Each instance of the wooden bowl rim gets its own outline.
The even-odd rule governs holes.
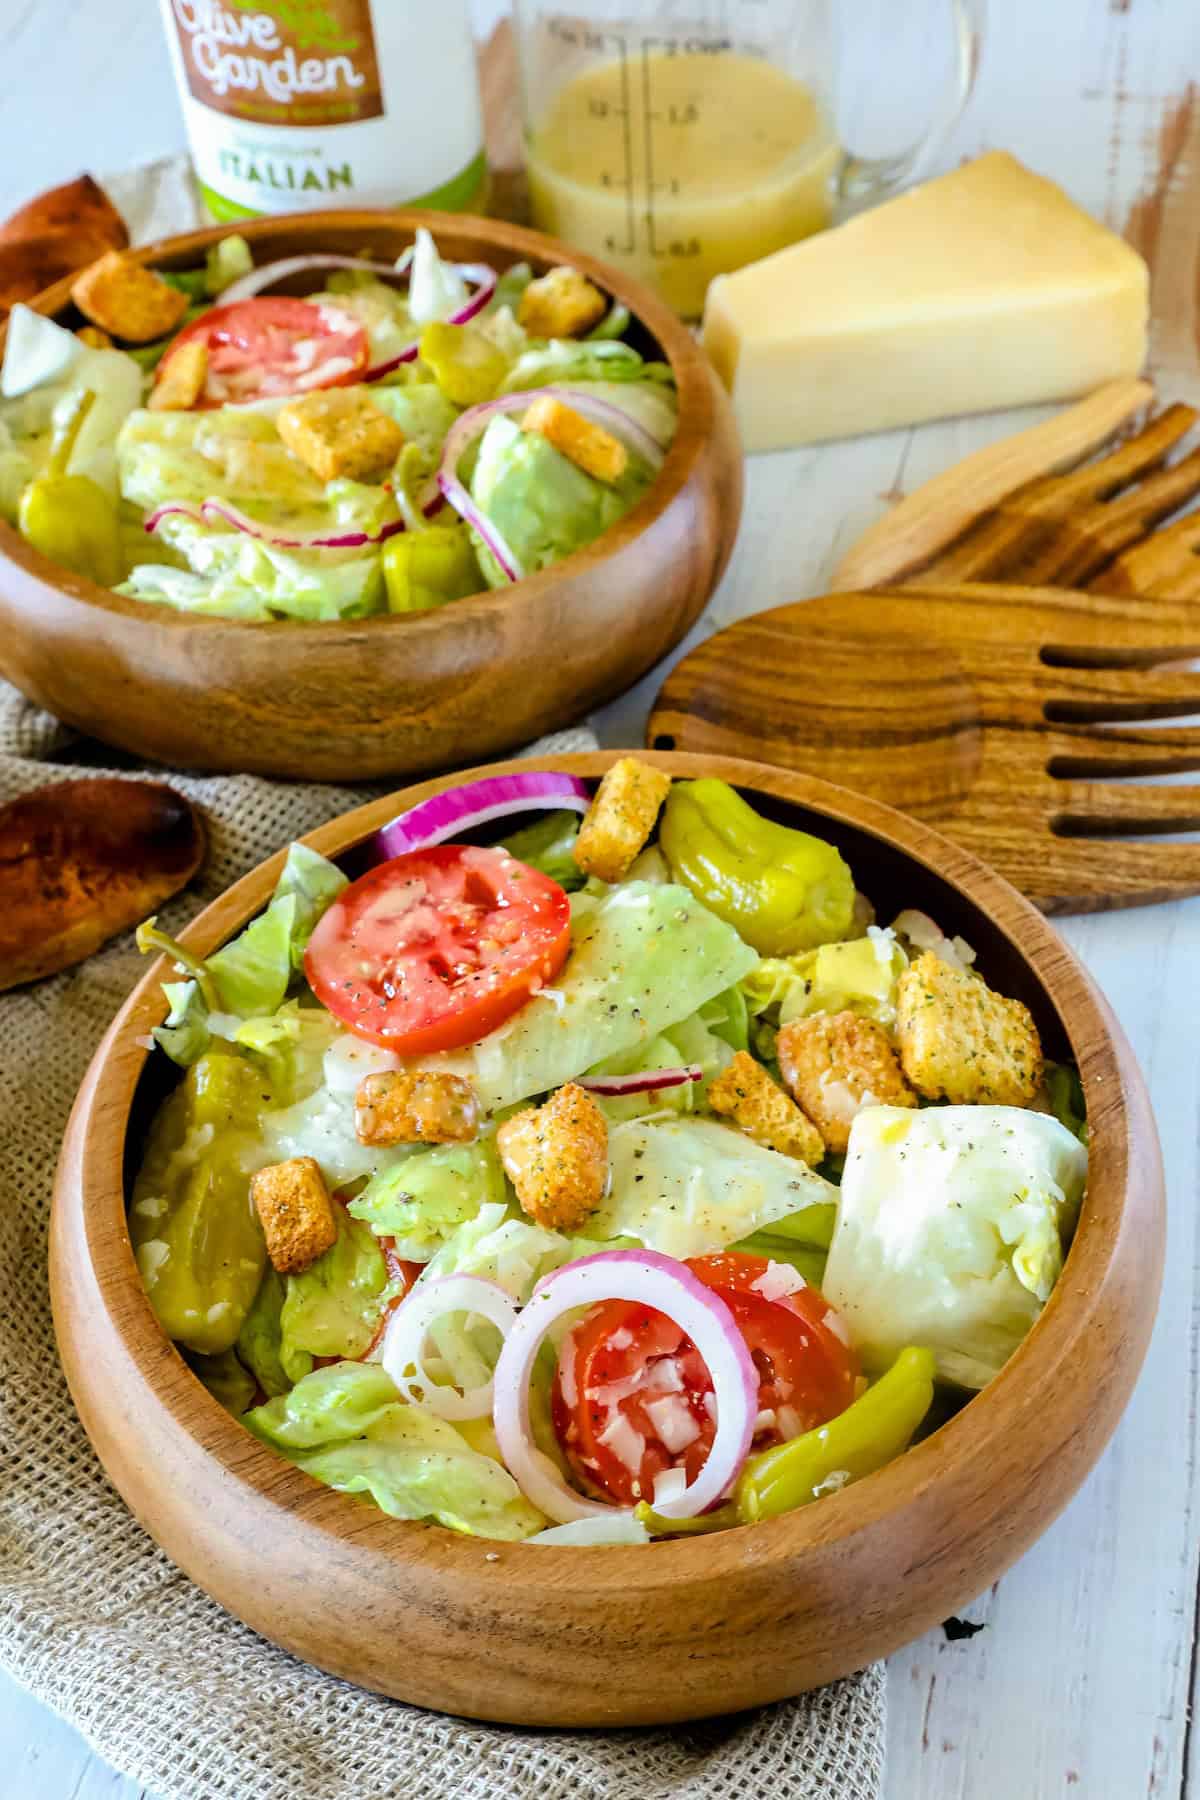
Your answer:
[[[1031,1472],[1055,1433],[1039,1390],[1076,1352],[1114,1267],[1131,1166],[1129,1099],[1107,1006],[1073,953],[1036,909],[983,863],[920,822],[819,779],[746,760],[704,754],[637,751],[638,756],[678,776],[714,774],[880,840],[956,890],[1006,938],[1043,987],[1078,1058],[1093,1127],[1088,1194],[1062,1277],[1034,1327],[1000,1373],[951,1420],[888,1466],[813,1507],[706,1537],[634,1547],[528,1546],[468,1537],[417,1522],[398,1521],[323,1486],[258,1442],[206,1391],[161,1330],[142,1285],[128,1237],[124,1175],[125,1137],[134,1092],[146,1062],[145,1034],[166,1015],[161,993],[166,959],[157,959],[121,1008],[97,1051],[80,1093],[78,1126],[107,1140],[82,1149],[79,1185],[86,1242],[109,1319],[131,1364],[202,1449],[220,1464],[227,1480],[249,1486],[259,1498],[326,1530],[342,1545],[384,1556],[398,1567],[433,1559],[457,1573],[481,1575],[485,1559],[530,1590],[571,1587],[579,1601],[637,1584],[643,1591],[693,1578],[711,1580],[753,1563],[782,1562],[822,1545],[859,1538],[983,1456],[997,1434],[1024,1433]],[[499,762],[412,785],[347,812],[306,834],[303,840],[325,854],[341,855],[405,807],[435,792],[487,774],[555,768],[597,778],[623,751],[602,751]],[[264,905],[283,864],[282,849],[231,886],[180,934],[195,954],[206,956]]]
[[[538,265],[571,264],[628,307],[633,318],[652,335],[674,372],[678,402],[677,429],[660,470],[639,503],[589,544],[505,589],[483,591],[448,608],[415,614],[382,614],[324,620],[242,620],[163,606],[152,607],[154,622],[168,629],[270,634],[273,641],[287,633],[298,645],[314,631],[401,629],[419,641],[440,636],[449,621],[490,617],[512,602],[551,593],[566,568],[575,577],[624,549],[667,511],[683,492],[708,448],[715,406],[712,372],[687,327],[648,288],[619,270],[540,232],[482,216],[417,209],[355,209],[267,216],[175,234],[125,252],[136,262],[171,267],[187,266],[212,245],[236,230],[252,244],[282,235],[389,230],[412,238],[420,225],[437,234],[465,236]],[[36,582],[120,617],[145,622],[150,603],[118,594],[62,567],[27,543],[13,526],[0,518],[0,570],[13,563]],[[67,275],[25,304],[53,318],[70,303],[74,275]],[[0,323],[0,359],[6,342],[7,323]]]

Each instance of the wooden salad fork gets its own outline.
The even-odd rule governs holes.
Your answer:
[[[1200,831],[1200,784],[1161,780],[1200,769],[1200,666],[1200,607],[1150,593],[1134,609],[1120,596],[996,583],[959,583],[835,594],[753,615],[705,641],[671,672],[651,712],[647,740],[651,747],[746,756],[826,777],[928,820],[995,866],[1047,912],[1091,910],[1200,893],[1200,842],[1168,841],[1165,835]]]
[[[1153,399],[1149,383],[1115,382],[1052,419],[974,454],[903,499],[841,558],[830,583],[833,591],[907,582],[926,587],[983,581],[1085,588],[1098,592],[1190,598],[1200,593],[1200,517],[1193,515],[1165,524],[1200,493],[1200,446],[1168,459],[1200,419],[1195,407],[1170,404],[1133,436],[1093,461],[1086,460]]]

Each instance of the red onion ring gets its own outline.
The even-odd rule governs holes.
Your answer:
[[[293,274],[330,268],[360,270],[397,278],[399,272],[395,265],[355,257],[321,253],[313,253],[284,258],[256,267],[224,289],[220,297],[222,304],[253,297]]]
[[[403,519],[386,522],[376,534],[354,531],[321,535],[290,537],[275,529],[251,518],[229,502],[211,496],[198,506],[184,502],[164,502],[143,522],[146,533],[153,533],[163,518],[174,515],[187,517],[198,523],[210,526],[216,518],[233,529],[274,547],[299,550],[361,548],[386,541],[406,528]],[[427,487],[420,498],[422,510],[427,517],[438,511],[443,501],[440,492]]]
[[[423,1356],[427,1332],[435,1320],[451,1313],[472,1313],[488,1319],[507,1339],[517,1320],[517,1310],[509,1294],[498,1284],[472,1275],[459,1273],[416,1285],[393,1312],[384,1334],[381,1362],[405,1400],[448,1420],[482,1418],[492,1409],[493,1380],[461,1393],[453,1387],[435,1384],[424,1369]],[[405,1373],[411,1365],[414,1375]]]
[[[520,811],[566,809],[586,812],[592,801],[589,789],[580,778],[562,773],[533,771],[486,778],[435,795],[392,820],[375,834],[374,849],[381,860],[441,843],[479,825]]]
[[[671,1518],[693,1518],[727,1494],[750,1449],[758,1406],[758,1377],[749,1350],[726,1303],[677,1260],[647,1250],[603,1252],[566,1265],[540,1281],[504,1343],[495,1371],[493,1420],[502,1457],[527,1498],[557,1524],[629,1510],[588,1499],[568,1485],[554,1464],[535,1448],[529,1423],[529,1385],[534,1363],[546,1332],[561,1318],[580,1307],[615,1298],[648,1305],[668,1316],[689,1336],[709,1369],[716,1402],[716,1434],[707,1458],[695,1480],[656,1510]]]
[[[495,398],[467,410],[456,420],[445,440],[436,480],[445,499],[484,542],[509,582],[520,579],[522,571],[517,557],[494,524],[486,517],[456,473],[464,452],[496,414],[522,412],[540,397],[549,396],[568,402],[575,410],[625,437],[656,472],[663,460],[664,450],[658,439],[643,425],[614,403],[593,395],[583,395],[571,389],[545,386]]]
[[[671,1088],[703,1079],[703,1069],[697,1064],[629,1073],[622,1076],[579,1077],[576,1084],[600,1096],[616,1097]]]

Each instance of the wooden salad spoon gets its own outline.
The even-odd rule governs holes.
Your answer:
[[[1200,723],[1174,723],[1200,711],[1200,643],[1200,610],[1191,602],[1148,596],[1131,605],[1120,596],[990,583],[961,583],[929,588],[906,586],[827,596],[752,615],[704,642],[670,673],[652,709],[646,740],[651,747],[750,757],[832,780],[929,821],[989,862],[1047,912],[1091,910],[1150,902],[1200,892],[1200,842],[1168,841],[1165,835],[1200,830],[1200,786],[1152,779],[1200,770]]]

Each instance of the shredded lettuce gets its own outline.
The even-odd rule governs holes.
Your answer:
[[[331,903],[348,883],[348,879],[334,863],[302,842],[294,842],[289,848],[275,891],[275,898],[294,897],[296,903],[289,940],[292,969],[299,969],[312,931]]]
[[[574,859],[573,852],[580,822],[578,815],[570,811],[556,811],[521,828],[502,840],[502,847],[517,859],[549,876],[569,893],[583,886],[585,878]]]
[[[302,844],[292,844],[268,908],[227,945],[202,962],[159,928],[153,916],[137,930],[137,943],[142,952],[160,951],[173,959],[190,980],[163,985],[171,1009],[165,1024],[155,1029],[156,1042],[173,1060],[187,1067],[207,1051],[214,1031],[272,1058],[281,1093],[296,1097],[306,1079],[316,1082],[315,1056],[322,1055],[338,1029],[328,1014],[312,1009],[279,1012],[314,926],[347,881],[334,864]]]
[[[521,1306],[528,1301],[538,1281],[562,1264],[608,1249],[633,1246],[634,1238],[601,1241],[596,1237],[574,1238],[536,1225],[500,1200],[483,1205],[475,1217],[463,1223],[444,1243],[428,1263],[419,1281],[431,1281],[453,1273],[471,1274],[497,1283]]]
[[[560,339],[533,342],[517,359],[499,390],[504,394],[565,382],[608,381],[626,384],[644,379],[647,366],[638,351],[626,343],[593,336],[582,340]]]
[[[553,1088],[612,1057],[643,1050],[655,1039],[740,980],[758,960],[733,929],[701,906],[686,888],[627,880],[573,915],[571,956],[555,984],[532,998],[510,1021],[472,1047],[417,1060],[413,1066],[448,1069],[472,1079],[484,1109],[492,1112]]]
[[[390,416],[403,432],[406,442],[417,445],[432,466],[437,464],[445,438],[460,412],[432,380],[410,382],[402,386],[372,387],[372,397],[376,405]]]
[[[1075,1066],[1048,1062],[1044,1071],[1044,1086],[1049,1109],[1053,1116],[1082,1143],[1086,1146],[1088,1142],[1088,1128],[1086,1120],[1086,1108],[1081,1079]]]
[[[600,1238],[627,1236],[658,1252],[682,1259],[718,1251],[803,1209],[835,1203],[838,1193],[823,1178],[797,1161],[759,1145],[735,1129],[705,1118],[655,1118],[630,1119],[611,1128],[609,1135],[610,1184],[608,1194],[588,1220],[589,1232]]]
[[[456,1427],[420,1408],[401,1403],[387,1374],[377,1365],[344,1362],[313,1371],[290,1391],[245,1414],[244,1422],[254,1434],[319,1481],[342,1492],[368,1495],[387,1513],[401,1519],[429,1519],[466,1534],[519,1541],[545,1527],[545,1519],[525,1498],[500,1462],[472,1447]]]
[[[312,1370],[312,1356],[306,1351],[285,1352],[282,1339],[281,1315],[286,1291],[283,1277],[268,1263],[257,1295],[244,1321],[236,1343],[237,1354],[243,1364],[253,1375],[262,1391],[270,1398],[287,1392],[292,1385]]]
[[[796,1018],[824,1012],[850,1011],[888,1026],[894,1024],[896,985],[909,959],[892,932],[870,927],[865,937],[831,943],[784,958],[763,958],[743,981],[741,991],[751,1013],[784,1025]]]
[[[114,444],[125,419],[141,405],[143,376],[134,359],[120,350],[92,348],[46,317],[18,303],[10,315],[0,382],[0,422],[13,449],[25,452],[35,472],[49,450],[50,435],[57,426],[61,431],[79,406],[81,393],[92,392],[94,399],[74,441],[65,473],[90,477],[112,500],[118,497],[118,471]]]
[[[408,307],[411,320],[418,326],[445,320],[464,306],[469,296],[467,284],[454,265],[440,258],[433,238],[426,228],[417,228],[409,274]]]
[[[362,1193],[348,1204],[352,1216],[367,1223],[376,1234],[394,1237],[397,1254],[405,1259],[424,1262],[464,1224],[492,1202],[506,1203],[507,1188],[492,1137],[469,1144],[445,1144],[419,1148],[404,1156],[403,1160],[374,1176]]]
[[[189,1353],[186,1360],[202,1383],[219,1403],[235,1417],[242,1415],[253,1402],[256,1390],[255,1379],[243,1365],[232,1348],[217,1355],[207,1356]]]
[[[370,1229],[338,1206],[336,1210],[338,1234],[332,1247],[300,1274],[288,1276],[280,1316],[280,1356],[284,1367],[293,1366],[296,1355],[357,1358],[367,1350],[377,1329],[390,1281],[381,1248]]]

